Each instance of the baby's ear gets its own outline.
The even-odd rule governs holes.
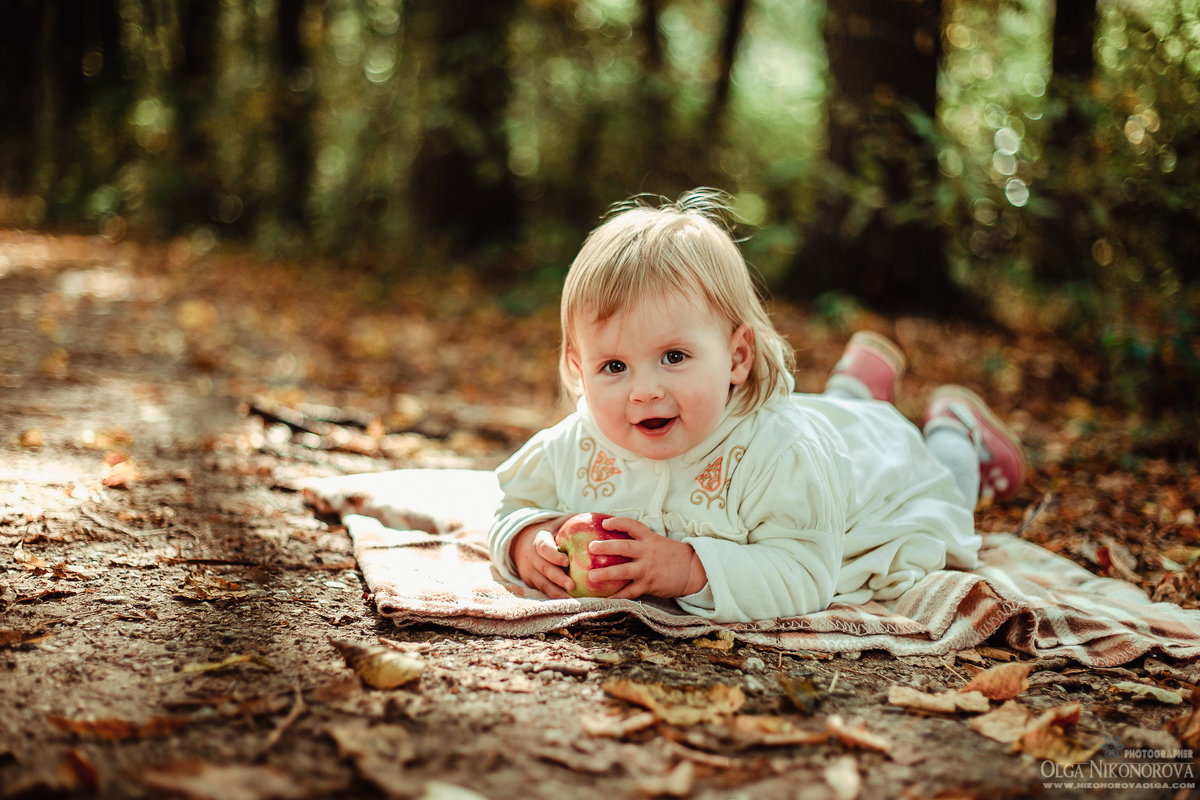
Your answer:
[[[734,331],[731,337],[730,347],[731,351],[731,366],[730,385],[740,385],[745,383],[754,362],[755,348],[755,341],[754,330],[747,324],[743,324]]]

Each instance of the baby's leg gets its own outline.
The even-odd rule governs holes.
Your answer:
[[[874,399],[894,403],[897,387],[906,367],[906,360],[900,348],[883,336],[867,331],[861,331],[854,334],[849,341],[842,356],[834,368],[824,391],[826,395],[860,399]]]
[[[924,431],[927,444],[937,459],[951,469],[967,501],[974,508],[978,499],[1003,500],[1018,492],[1028,470],[1026,459],[1018,435],[997,417],[980,397],[965,387],[946,385],[935,390],[926,409]]]
[[[942,425],[926,431],[926,443],[930,452],[937,461],[949,469],[963,497],[964,506],[974,513],[979,495],[980,483],[980,460],[975,446],[965,428],[956,428],[950,425]]]

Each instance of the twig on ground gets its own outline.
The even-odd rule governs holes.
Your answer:
[[[1019,538],[1032,524],[1053,502],[1053,495],[1049,492],[1045,492],[1041,500],[1037,505],[1027,512],[1022,522],[1014,532],[1014,535]]]
[[[260,759],[279,742],[286,730],[308,709],[299,686],[294,686],[295,701],[286,717],[273,729],[257,752],[256,759]]]

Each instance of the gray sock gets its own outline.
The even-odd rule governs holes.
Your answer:
[[[964,505],[973,513],[978,500],[980,484],[980,462],[976,448],[966,431],[965,427],[960,431],[954,426],[945,424],[934,427],[926,432],[926,444],[934,458],[950,470],[963,497]]]

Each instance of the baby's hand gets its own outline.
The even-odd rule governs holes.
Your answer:
[[[632,581],[610,597],[632,599],[645,595],[669,598],[682,597],[699,591],[707,584],[707,576],[698,556],[690,545],[657,534],[645,524],[630,518],[614,517],[603,521],[605,529],[625,531],[632,539],[597,540],[589,544],[589,552],[599,555],[617,555],[631,558],[629,562],[592,570],[589,574],[591,581],[626,580]]]
[[[554,541],[554,533],[566,518],[559,518],[528,526],[515,536],[510,552],[520,577],[525,584],[554,599],[563,599],[569,597],[568,592],[574,588],[574,582],[566,571],[569,561],[568,557],[557,548]]]

